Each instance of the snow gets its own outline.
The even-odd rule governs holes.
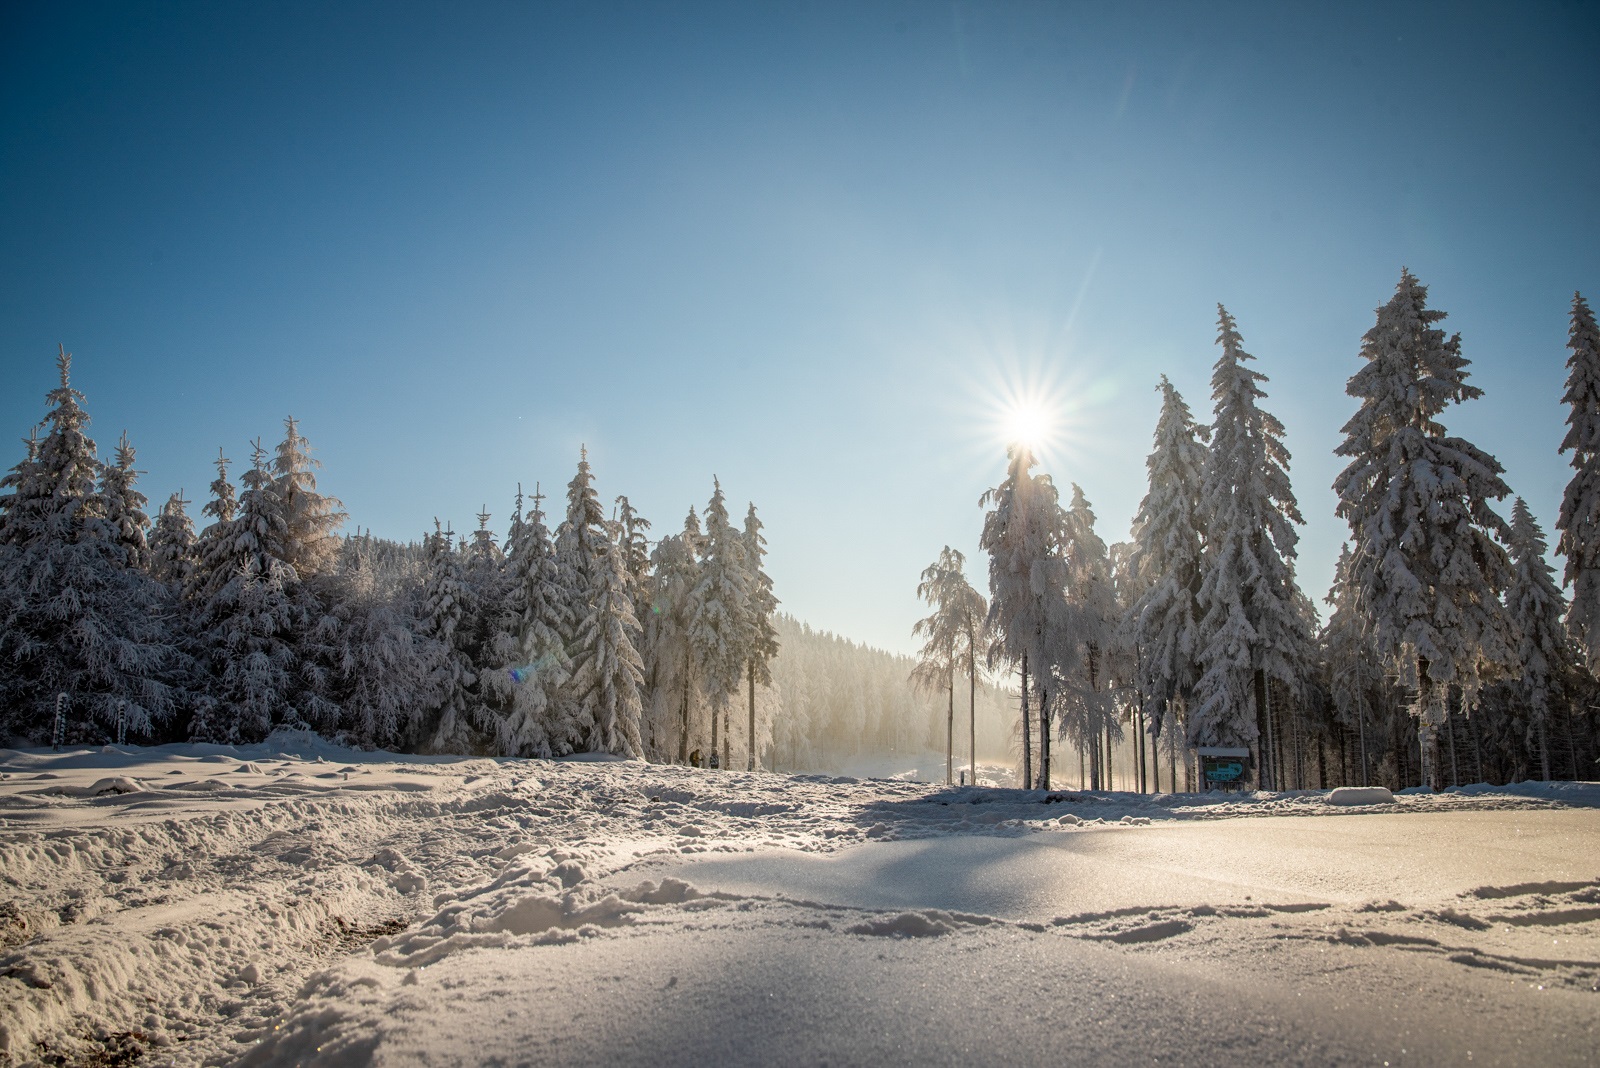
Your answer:
[[[154,1064],[620,1064],[962,1062],[1000,1050],[1017,1060],[1297,1063],[1585,1063],[1595,1048],[1600,960],[1600,783],[1542,783],[1381,796],[1352,807],[1326,792],[1164,795],[945,787],[900,780],[709,771],[628,761],[458,760],[345,750],[308,734],[280,733],[260,745],[0,751],[0,1064],[50,1063],[137,1053]]]

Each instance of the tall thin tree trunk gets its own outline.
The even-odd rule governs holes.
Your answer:
[[[1542,781],[1549,782],[1551,778],[1547,726],[1545,720],[1541,718],[1538,724],[1538,731],[1541,765]]]
[[[1455,717],[1447,707],[1446,714],[1446,723],[1448,731],[1448,742],[1451,760],[1452,774],[1452,787],[1458,787],[1460,784],[1459,765],[1456,744],[1456,738]]]
[[[689,678],[686,670],[683,679],[683,688],[681,712],[681,726],[679,764],[688,765],[689,713]]]
[[[969,784],[975,786],[976,781],[975,709],[975,690],[976,686],[975,659],[975,653],[969,662]]]
[[[1565,732],[1573,781],[1581,781],[1583,776],[1579,768],[1579,758],[1574,735],[1572,713],[1572,703],[1569,699],[1565,706]]]
[[[748,718],[749,740],[749,751],[747,759],[747,771],[754,771],[756,764],[756,713],[754,667],[753,660],[747,668],[748,682],[749,714]]]
[[[955,668],[953,662],[950,667],[950,673],[948,677],[947,740],[946,769],[946,785],[953,784],[953,728],[954,718],[953,689]]]
[[[1478,781],[1487,783],[1488,777],[1484,767],[1476,716],[1468,714],[1467,719],[1469,734],[1473,745],[1475,774]]]
[[[1040,709],[1039,714],[1040,748],[1040,763],[1039,788],[1048,792],[1051,788],[1051,735],[1049,717],[1049,704],[1050,694],[1048,688],[1040,685],[1039,690]]]
[[[1023,768],[1022,789],[1032,789],[1032,774],[1030,724],[1031,709],[1028,698],[1028,668],[1027,655],[1023,654],[1021,667],[1022,675],[1021,683]]]

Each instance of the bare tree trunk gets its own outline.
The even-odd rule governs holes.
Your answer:
[[[754,771],[756,766],[756,713],[754,667],[753,660],[747,668],[748,682],[749,714],[748,718],[749,740],[749,752],[747,758],[747,771]]]
[[[1542,781],[1550,782],[1550,766],[1547,725],[1542,718],[1538,725],[1538,733],[1541,763]]]
[[[1039,689],[1040,701],[1039,721],[1040,739],[1040,765],[1039,788],[1048,791],[1051,787],[1051,736],[1049,716],[1049,690],[1041,685]]]
[[[679,764],[688,765],[689,711],[689,676],[685,670],[683,680],[683,688],[681,712],[681,726]]]
[[[1028,665],[1026,653],[1022,658],[1021,670],[1022,674],[1021,683],[1023,761],[1023,779],[1021,785],[1023,789],[1031,789],[1032,779],[1030,724],[1031,711],[1028,698]]]
[[[1572,775],[1572,780],[1580,781],[1584,778],[1579,767],[1579,758],[1574,736],[1572,714],[1572,703],[1569,699],[1565,707],[1565,731]]]
[[[976,786],[976,756],[975,733],[975,690],[976,686],[975,663],[969,660],[969,784]]]
[[[954,717],[953,690],[955,667],[951,664],[947,690],[948,695],[947,726],[946,785],[953,784],[953,729]]]

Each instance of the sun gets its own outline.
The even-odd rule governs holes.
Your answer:
[[[1045,406],[1034,401],[1020,401],[1009,405],[1002,418],[1002,429],[1006,444],[1020,446],[1031,453],[1036,453],[1051,439],[1054,429],[1054,421]]]

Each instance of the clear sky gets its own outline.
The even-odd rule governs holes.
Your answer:
[[[1445,415],[1447,426],[1495,453],[1548,532],[1568,471],[1559,455],[1567,314],[1574,289],[1600,302],[1600,6],[1348,4],[661,3],[635,4],[8,4],[0,9],[0,368],[0,468],[16,463],[65,342],[103,454],[128,430],[153,507],[181,485],[199,510],[219,444],[241,469],[254,436],[274,445],[292,412],[326,464],[321,483],[378,535],[413,539],[438,516],[464,532],[485,503],[503,535],[517,481],[562,489],[585,442],[604,498],[626,492],[660,532],[674,531],[719,475],[739,514],[754,499],[766,523],[777,595],[801,619],[890,649],[910,650],[917,576],[946,542],[966,552],[974,584],[986,588],[977,499],[1004,471],[997,408],[1018,392],[1053,396],[1062,431],[1045,460],[1060,484],[1082,483],[1110,541],[1123,539],[1143,488],[1162,372],[1207,419],[1217,301],[1228,305],[1268,382],[1266,406],[1285,422],[1305,525],[1299,578],[1320,602],[1343,534],[1329,487],[1361,335],[1407,265],[1449,315],[1485,397]]]

